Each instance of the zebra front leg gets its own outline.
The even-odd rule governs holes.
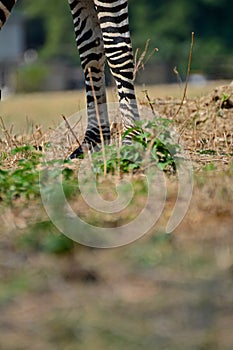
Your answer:
[[[102,31],[105,51],[110,69],[115,79],[119,97],[121,120],[122,128],[123,132],[130,128],[134,127],[136,120],[139,120],[139,114],[135,94],[133,74],[134,66],[131,41],[129,29],[128,16],[128,0],[121,0],[113,2],[109,1],[94,0],[95,2]],[[132,138],[132,134],[128,134],[123,141],[123,143],[130,143]]]
[[[98,149],[101,143],[101,131],[105,143],[108,143],[110,139],[110,130],[106,102],[105,79],[104,69],[105,57],[102,33],[99,23],[95,6],[93,0],[69,0],[69,2],[73,18],[77,46],[79,53],[83,70],[84,72],[86,89],[87,103],[88,120],[86,132],[81,146],[76,149],[70,156],[71,159],[79,157],[83,155],[83,149],[93,150]]]

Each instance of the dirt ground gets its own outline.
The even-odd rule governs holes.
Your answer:
[[[168,194],[165,209],[158,223],[151,232],[132,244],[116,249],[94,249],[75,244],[72,250],[62,254],[49,253],[34,245],[25,245],[21,243],[21,237],[26,237],[28,232],[40,235],[46,230],[51,234],[57,234],[52,226],[46,226],[48,219],[39,200],[6,208],[2,202],[0,213],[1,218],[0,253],[0,349],[7,350],[43,349],[48,350],[90,350],[146,349],[171,350],[231,350],[233,346],[233,184],[233,85],[215,88],[211,93],[200,98],[186,100],[177,115],[180,103],[176,98],[154,99],[150,96],[153,107],[161,116],[174,119],[176,127],[187,147],[194,167],[194,187],[191,202],[187,213],[181,224],[170,234],[164,234],[164,228],[176,200],[177,193],[172,178],[168,182]],[[40,225],[35,223],[40,218]]]

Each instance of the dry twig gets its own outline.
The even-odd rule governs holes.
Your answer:
[[[184,103],[186,97],[188,84],[191,68],[192,57],[193,53],[194,41],[194,32],[192,32],[191,37],[191,43],[189,55],[187,71],[186,77],[186,81],[184,90],[182,99],[179,107],[177,111],[173,117],[173,119],[175,119],[179,113]]]
[[[1,115],[0,118],[2,131],[4,134],[6,138],[8,145],[9,146],[11,147],[13,143],[14,147],[17,147],[17,145],[11,135],[6,127],[3,119]]]
[[[99,129],[100,133],[100,137],[101,141],[103,155],[104,169],[104,176],[106,176],[107,172],[107,164],[106,157],[105,146],[103,134],[100,117],[99,113],[98,104],[95,91],[90,67],[88,69],[90,76],[90,82],[92,90],[95,106],[96,115]]]
[[[139,53],[139,49],[138,47],[135,53],[134,64],[134,73],[133,71],[134,81],[135,79],[137,74],[140,69],[144,69],[145,64],[150,60],[154,53],[158,51],[158,48],[154,48],[151,53],[150,53],[146,59],[145,58],[149,47],[150,39],[147,39],[144,50],[143,51],[139,58],[138,57]],[[144,61],[145,59],[145,63]]]
[[[69,123],[67,119],[63,114],[62,117],[63,118],[68,129],[71,133],[75,139],[78,145],[81,146],[81,145],[77,137]],[[80,121],[81,120],[77,121],[80,122]]]

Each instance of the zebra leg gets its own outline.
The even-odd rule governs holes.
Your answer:
[[[0,29],[1,29],[8,18],[10,16],[12,9],[16,2],[16,0],[1,0],[0,3]]]
[[[135,121],[139,119],[139,116],[136,99],[133,80],[133,74],[134,66],[132,49],[128,19],[128,0],[108,1],[94,0],[97,10],[101,28],[102,30],[104,45],[106,55],[110,69],[115,79],[118,91],[120,107],[121,121],[123,132],[135,125]],[[123,143],[131,143],[132,134],[128,134],[123,141]]]
[[[85,78],[88,118],[87,128],[82,145],[71,154],[70,159],[82,156],[84,147],[90,150],[97,149],[101,142],[101,131],[105,143],[108,143],[110,138],[110,131],[106,103],[105,80],[104,69],[105,57],[102,33],[100,27],[94,2],[93,0],[69,0],[70,7],[73,18],[77,47],[78,49]]]

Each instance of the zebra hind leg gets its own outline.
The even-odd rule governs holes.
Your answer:
[[[105,79],[104,67],[105,61],[105,56],[102,33],[97,15],[95,5],[93,0],[69,0],[70,7],[73,18],[77,47],[79,52],[82,67],[84,72],[85,78],[88,118],[87,127],[82,144],[70,155],[70,159],[82,157],[85,149],[92,151],[100,148],[102,142],[109,143],[110,139],[110,130],[106,102]]]

